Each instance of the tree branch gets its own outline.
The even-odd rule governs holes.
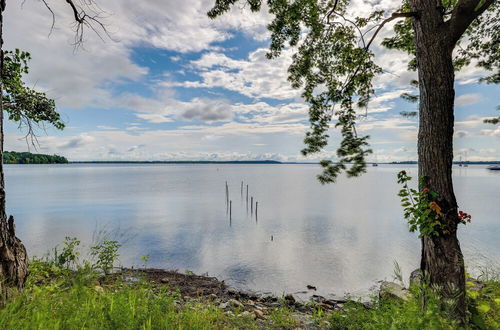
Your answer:
[[[84,19],[84,17],[80,17],[80,15],[78,9],[74,3],[73,0],[67,0],[65,1],[69,4],[73,11],[75,21],[76,21],[81,24],[83,23]]]
[[[76,4],[74,0],[64,0],[70,7],[73,13],[75,24],[75,39],[74,46],[77,48],[84,42],[84,27],[88,28],[94,31],[100,39],[104,41],[102,33],[109,38],[113,40],[109,33],[105,24],[101,20],[105,17],[101,14],[106,13],[92,0],[80,0],[81,6]],[[46,0],[41,0],[45,3]]]
[[[394,13],[389,17],[383,21],[381,23],[366,46],[365,45],[365,49],[369,49],[370,46],[379,32],[383,27],[384,25],[393,20],[399,18],[407,18],[411,17],[418,18],[419,16],[417,12],[408,12],[404,13]]]
[[[493,4],[495,0],[486,0],[481,4],[482,0],[460,0],[452,11],[452,15],[449,21],[449,32],[452,39],[453,43],[456,43],[467,29],[472,22],[485,11]]]

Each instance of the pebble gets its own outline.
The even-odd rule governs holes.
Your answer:
[[[239,301],[234,299],[230,299],[228,302],[231,306],[236,307],[241,307],[241,308],[245,306],[240,302]]]
[[[255,309],[254,312],[255,317],[260,319],[264,319],[264,314],[261,310],[257,309]]]

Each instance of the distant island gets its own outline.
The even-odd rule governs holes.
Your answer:
[[[280,161],[268,160],[253,160],[231,161],[211,161],[201,160],[197,161],[196,160],[192,161],[73,161],[70,163],[81,164],[284,164]]]
[[[65,157],[56,155],[35,154],[28,152],[24,152],[4,151],[3,156],[3,160],[4,164],[65,164],[69,162]]]

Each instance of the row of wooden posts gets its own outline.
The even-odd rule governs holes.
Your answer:
[[[230,200],[229,195],[229,189],[227,181],[225,182],[226,202],[226,212],[229,216],[230,220],[232,219],[232,200]],[[250,210],[252,217],[254,213],[254,197],[250,195]],[[249,186],[247,183],[246,188],[246,207],[248,213],[249,195]],[[255,201],[255,218],[257,222],[258,216],[258,201]],[[244,186],[244,182],[242,180],[241,182],[241,199],[243,199]]]

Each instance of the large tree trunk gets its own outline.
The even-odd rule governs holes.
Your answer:
[[[6,209],[6,200],[3,164],[3,145],[4,141],[3,126],[3,103],[0,99],[0,298],[4,297],[13,288],[21,288],[24,286],[28,272],[28,260],[26,250],[24,246],[21,242],[15,235],[14,219],[11,215],[7,222]],[[4,57],[3,48],[3,14],[5,7],[5,0],[0,0],[0,95],[3,95],[3,83],[1,79],[3,75],[3,61]]]
[[[457,204],[453,189],[452,176],[453,146],[454,118],[454,71],[452,59],[452,53],[455,43],[449,35],[447,28],[443,21],[441,10],[435,0],[410,0],[412,11],[419,12],[419,17],[414,20],[415,40],[420,92],[418,150],[419,177],[425,180],[425,187],[439,194],[435,201],[441,208],[444,215],[442,221],[447,229],[439,231],[438,236],[427,236],[422,239],[422,253],[421,268],[432,286],[439,287],[443,297],[454,300],[455,304],[452,308],[452,313],[461,320],[465,320],[465,277],[463,257],[457,237]]]

